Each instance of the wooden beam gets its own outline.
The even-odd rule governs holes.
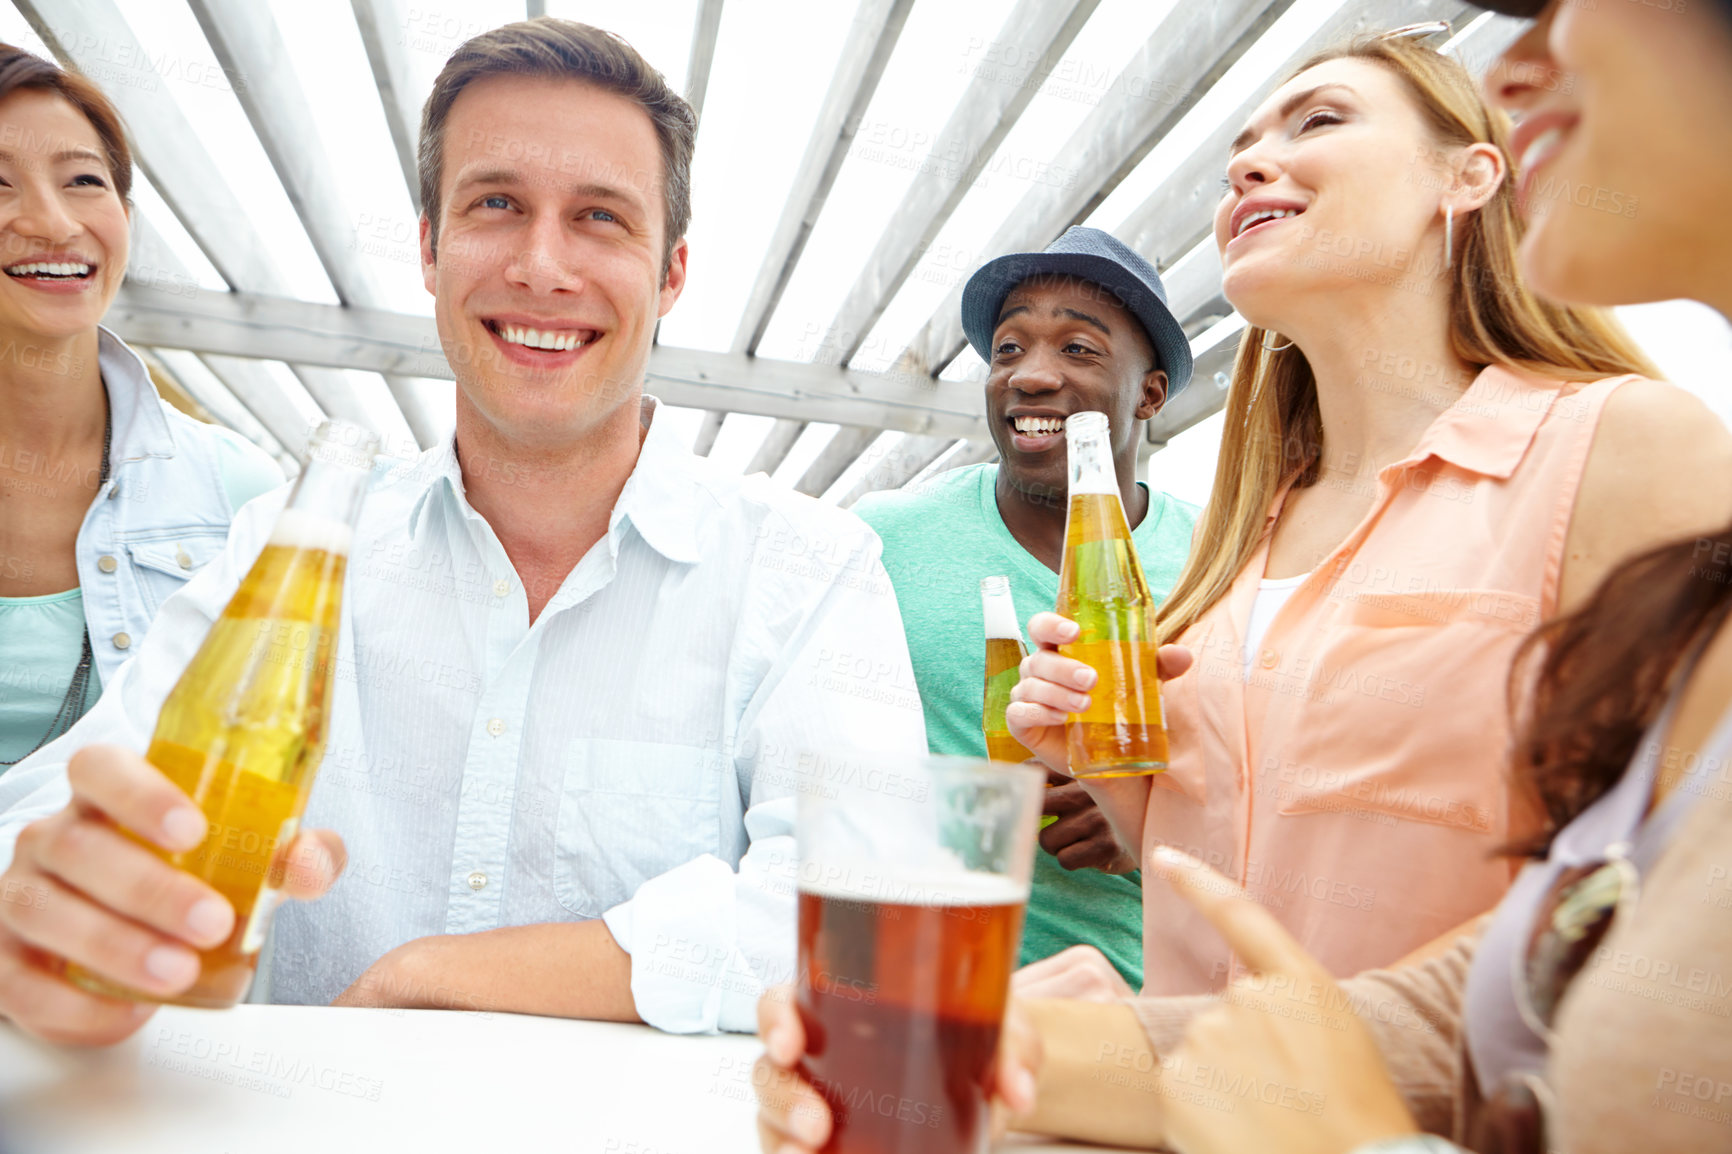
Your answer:
[[[1177,3],[1112,84],[1106,95],[1054,156],[1076,179],[1031,187],[983,247],[982,260],[1011,252],[1037,251],[1089,215],[1290,5],[1294,0],[1213,0]],[[960,310],[964,282],[956,285],[902,354],[902,359],[936,376],[965,346]]]
[[[421,212],[417,153],[420,107],[413,97],[413,91],[400,23],[391,18],[396,16],[394,0],[351,0],[351,4],[373,74],[393,144],[411,201],[417,214]]]
[[[915,0],[861,0],[832,81],[740,321],[732,347],[736,353],[754,354],[822,209]]]
[[[880,428],[870,427],[845,426],[837,431],[836,435],[823,449],[794,486],[797,491],[820,498],[884,430]]]
[[[711,411],[706,413],[693,440],[692,451],[697,456],[708,456],[723,425],[727,414],[720,411]]]
[[[291,364],[365,369],[408,377],[453,378],[432,318],[248,294],[191,289],[168,292],[130,283],[123,286],[105,322],[127,341],[222,355],[283,360]],[[677,406],[890,429],[919,434],[971,437],[985,433],[984,401],[977,385],[659,345],[652,348],[645,388]]]
[[[950,116],[831,323],[816,359],[846,365],[856,352],[1040,88],[1043,76],[1054,68],[1098,6],[1099,0],[1019,0],[994,38],[994,58],[1008,64],[987,63],[978,69]]]
[[[723,7],[723,0],[701,0],[699,11],[695,22],[687,69],[685,98],[700,122],[715,53]]]
[[[63,65],[94,76],[121,113],[133,143],[135,159],[227,283],[242,290],[281,294],[289,291],[286,280],[277,271],[248,211],[198,137],[170,90],[143,64],[151,58],[131,30],[119,6],[110,0],[14,0],[18,9]],[[128,66],[134,74],[114,77],[115,69]]]
[[[934,461],[958,442],[956,438],[915,436],[905,438],[873,465],[837,503],[844,508],[849,508],[866,493],[899,488],[930,466]]]
[[[776,421],[744,471],[747,475],[759,472],[773,474],[806,429],[806,422],[793,419],[784,419]]]
[[[269,6],[209,0],[187,0],[223,68],[247,79],[235,92],[342,303],[372,308],[385,306],[384,294],[356,252],[354,223],[345,215],[338,177]],[[437,436],[430,414],[421,412],[416,395],[402,382],[386,379],[406,423],[423,448]]]

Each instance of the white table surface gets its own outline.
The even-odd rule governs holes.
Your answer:
[[[567,1151],[603,1154],[742,1154],[757,1151],[751,1069],[761,1047],[747,1036],[672,1037],[644,1027],[499,1014],[242,1005],[228,1012],[164,1008],[127,1042],[100,1052],[48,1046],[0,1024],[0,1152],[11,1154],[321,1154],[349,1151],[420,1154]],[[1018,1154],[1083,1149],[1012,1139]]]

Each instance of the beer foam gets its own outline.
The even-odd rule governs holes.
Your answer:
[[[353,534],[352,528],[345,522],[293,507],[284,510],[278,517],[267,544],[302,549],[316,549],[346,556],[350,550]]]
[[[799,892],[834,900],[861,901],[932,907],[994,906],[1026,903],[1030,886],[999,874],[965,870],[940,873],[873,864],[808,861],[800,865]]]
[[[1022,640],[1022,635],[1016,616],[1014,602],[1007,587],[1004,594],[983,598],[985,637],[993,639]]]

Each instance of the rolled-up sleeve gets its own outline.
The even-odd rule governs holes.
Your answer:
[[[850,523],[847,548],[831,549],[826,558],[762,566],[777,578],[759,582],[742,628],[748,658],[764,671],[745,706],[736,742],[735,765],[750,802],[744,817],[748,846],[736,869],[708,854],[642,883],[631,899],[603,915],[616,941],[632,956],[632,990],[638,1014],[649,1024],[671,1032],[754,1031],[759,995],[794,978],[797,856],[794,832],[797,787],[825,757],[853,755],[918,758],[927,752],[924,722],[894,591],[879,559],[880,541],[862,523],[838,514],[838,524]]]

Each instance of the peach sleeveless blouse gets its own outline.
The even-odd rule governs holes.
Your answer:
[[[1541,811],[1511,789],[1507,763],[1512,730],[1506,685],[1520,640],[1555,611],[1565,539],[1583,469],[1605,400],[1628,376],[1575,385],[1492,366],[1429,427],[1409,457],[1362,481],[1377,492],[1366,519],[1311,573],[1274,618],[1246,674],[1243,636],[1266,565],[1269,535],[1222,600],[1178,639],[1197,655],[1193,668],[1164,687],[1172,767],[1152,780],[1143,850],[1172,843],[1238,880],[1338,977],[1388,964],[1498,903],[1520,864],[1493,851],[1534,828]],[[1144,885],[1146,994],[1189,994],[1219,989],[1237,969],[1222,939],[1163,884]],[[1286,496],[1281,493],[1268,514],[1271,528]]]

